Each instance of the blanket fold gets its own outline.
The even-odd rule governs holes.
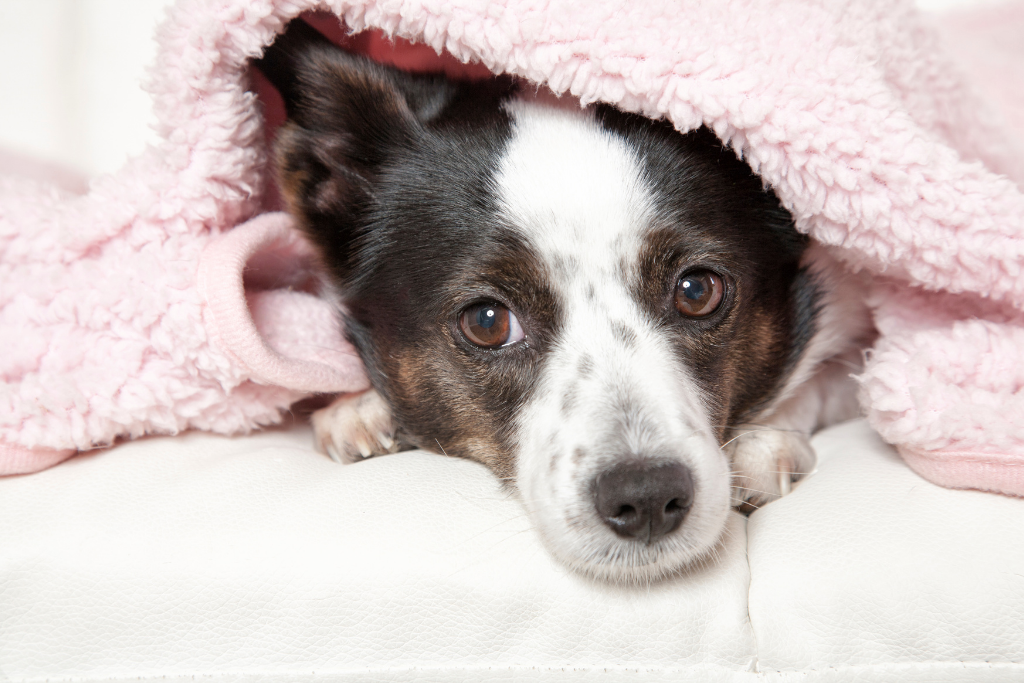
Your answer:
[[[0,174],[0,467],[0,474],[38,470],[74,452],[149,433],[201,429],[233,434],[276,422],[291,403],[311,393],[365,389],[366,377],[342,335],[330,296],[318,286],[315,263],[282,215],[260,216],[268,169],[262,113],[246,66],[298,13],[329,10],[353,33],[374,29],[574,96],[668,119],[682,131],[706,124],[752,166],[793,214],[800,229],[827,246],[852,269],[867,269],[880,277],[869,296],[881,335],[862,377],[864,406],[873,425],[922,475],[944,485],[1024,494],[1024,236],[1024,148],[1021,144],[1024,45],[984,36],[1024,35],[1024,2],[985,9],[937,27],[903,0],[741,0],[638,3],[558,0],[409,0],[399,3],[364,0],[179,0],[158,33],[160,48],[151,87],[162,142],[113,175],[95,180],[84,194]]]

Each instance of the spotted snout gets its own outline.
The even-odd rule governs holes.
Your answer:
[[[635,540],[647,544],[654,543],[678,529],[692,506],[694,498],[693,479],[689,468],[678,462],[662,463],[635,462],[616,465],[598,475],[593,482],[594,502],[599,518],[620,537]]]

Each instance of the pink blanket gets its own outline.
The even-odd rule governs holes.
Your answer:
[[[862,377],[864,407],[872,423],[923,476],[944,485],[1024,495],[1024,151],[1023,3],[988,9],[933,26],[904,1],[737,0],[624,3],[614,0],[408,0],[404,2],[281,0],[180,0],[159,33],[160,49],[152,89],[162,142],[115,174],[95,180],[87,191],[54,177],[0,174],[0,474],[35,471],[118,439],[197,428],[232,434],[277,422],[292,403],[310,393],[360,390],[368,385],[358,359],[343,338],[306,246],[282,214],[264,213],[267,160],[263,121],[246,66],[298,12],[316,8],[332,10],[353,31],[375,28],[562,91],[672,121],[681,131],[707,124],[772,186],[805,232],[831,247],[850,267],[878,273],[870,298],[881,335]],[[943,33],[959,61],[944,52]]]

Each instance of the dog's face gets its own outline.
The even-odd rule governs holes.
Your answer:
[[[524,95],[508,80],[469,85],[401,74],[348,55],[293,25],[260,65],[286,98],[290,121],[279,137],[277,151],[281,182],[289,206],[320,250],[344,300],[348,332],[408,444],[480,461],[516,488],[551,549],[570,565],[594,575],[639,580],[655,578],[707,554],[720,537],[730,505],[730,467],[721,447],[730,426],[755,414],[776,396],[800,356],[816,304],[812,284],[798,266],[805,245],[787,214],[749,169],[705,130],[680,135],[667,124],[601,107],[584,109],[541,96]]]

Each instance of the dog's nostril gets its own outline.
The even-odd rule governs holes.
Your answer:
[[[691,471],[680,463],[647,464],[643,463],[630,463],[617,466],[598,476],[594,486],[595,504],[599,516],[616,534],[648,543],[653,542],[676,530],[681,524],[693,501],[693,485]]]
[[[637,513],[636,509],[630,505],[623,505],[618,509],[614,515],[614,518],[625,521],[636,515]]]

